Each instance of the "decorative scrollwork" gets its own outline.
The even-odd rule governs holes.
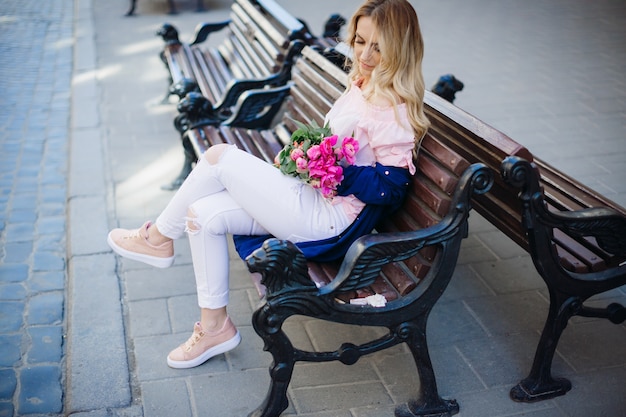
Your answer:
[[[532,167],[529,162],[515,157],[507,157],[503,162],[501,172],[501,174],[505,182],[514,187],[518,188],[522,188],[526,187],[532,175]]]
[[[492,171],[484,167],[475,170],[472,175],[471,185],[472,189],[472,193],[478,195],[483,194],[489,191],[493,184],[493,176]]]

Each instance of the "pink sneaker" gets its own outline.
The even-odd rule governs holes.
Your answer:
[[[240,343],[241,337],[239,332],[231,321],[228,316],[221,330],[212,332],[208,331],[204,331],[200,323],[196,322],[194,326],[194,331],[191,337],[183,344],[170,352],[167,358],[167,365],[173,368],[191,368],[200,365],[216,355],[232,350]]]
[[[174,256],[173,241],[168,241],[160,245],[153,245],[148,242],[148,229],[151,224],[150,220],[142,225],[139,229],[131,230],[115,228],[108,234],[107,241],[110,247],[118,254],[126,258],[142,262],[160,268],[166,268],[172,265],[174,261]]]

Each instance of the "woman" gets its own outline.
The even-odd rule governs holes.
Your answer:
[[[114,229],[109,233],[108,242],[115,252],[122,256],[162,268],[170,266],[174,261],[173,240],[187,234],[190,244],[201,316],[188,340],[168,354],[167,364],[175,368],[187,368],[197,366],[214,356],[235,348],[242,339],[227,314],[229,260],[227,234],[236,235],[237,250],[244,256],[256,247],[268,234],[297,243],[309,259],[328,260],[342,257],[349,246],[356,238],[371,231],[378,220],[399,205],[404,197],[410,176],[415,173],[413,155],[429,125],[423,111],[424,84],[421,69],[423,42],[416,13],[407,0],[368,0],[360,7],[351,19],[347,39],[354,52],[349,87],[327,114],[326,120],[334,134],[340,138],[352,136],[360,142],[355,164],[344,168],[344,179],[333,198],[325,198],[319,191],[293,177],[284,175],[276,168],[230,145],[216,145],[207,150],[155,223],[147,222],[137,230]]]

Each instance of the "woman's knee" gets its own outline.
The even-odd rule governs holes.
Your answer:
[[[210,147],[206,150],[204,154],[204,158],[212,165],[216,165],[219,161],[221,157],[225,150],[232,146],[228,144],[218,144]]]
[[[189,207],[187,212],[186,225],[186,229],[187,233],[192,234],[196,234],[200,231],[200,226],[198,222],[198,217],[195,211],[192,207]]]
[[[226,227],[224,224],[223,213],[219,208],[219,204],[212,207],[202,206],[198,206],[196,202],[188,208],[186,220],[186,232],[190,235],[197,235],[201,233],[212,235],[221,235],[227,233]]]

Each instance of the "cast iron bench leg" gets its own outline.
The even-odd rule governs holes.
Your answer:
[[[253,315],[253,324],[256,331],[263,339],[265,344],[264,350],[269,351],[273,357],[273,361],[270,371],[271,380],[269,390],[262,404],[247,417],[278,417],[288,406],[287,391],[293,372],[295,364],[294,348],[289,339],[281,328],[282,324],[286,318],[277,318],[267,306],[257,310]],[[266,325],[271,322],[272,328]]]
[[[559,293],[549,288],[551,297],[549,312],[535,355],[534,361],[529,375],[510,390],[510,396],[514,401],[523,402],[534,402],[564,395],[571,389],[571,382],[564,378],[552,378],[551,369],[553,359],[559,339],[569,320],[583,301],[576,297],[567,296]]]
[[[418,370],[418,374],[420,379],[418,397],[416,400],[409,400],[408,404],[402,405],[396,408],[395,413],[395,417],[413,417],[417,416],[448,417],[459,413],[459,406],[456,400],[447,400],[440,397],[438,392],[436,379],[427,347],[426,331],[427,319],[427,315],[423,315],[415,320],[411,323],[402,324],[398,332],[405,340],[410,349]]]
[[[136,0],[130,0],[130,7],[127,13],[126,12],[126,16],[131,16],[134,14],[136,7]]]

